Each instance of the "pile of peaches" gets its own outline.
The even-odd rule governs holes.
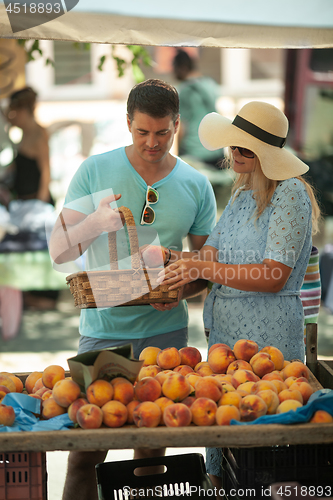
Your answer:
[[[309,382],[310,372],[306,365],[298,361],[286,361],[281,351],[277,347],[267,346],[260,350],[254,341],[241,339],[231,348],[225,344],[215,344],[209,349],[207,361],[202,361],[200,351],[194,347],[160,349],[152,346],[144,349],[138,358],[144,362],[134,384],[121,376],[110,380],[98,379],[91,383],[83,394],[79,385],[67,375],[61,366],[51,364],[42,372],[31,372],[23,384],[17,376],[7,373],[0,373],[0,400],[8,392],[25,392],[41,401],[41,419],[48,419],[67,412],[70,419],[83,429],[92,429],[104,426],[114,428],[129,424],[139,427],[155,427],[162,425],[169,427],[181,427],[193,424],[198,426],[229,425],[231,420],[252,421],[261,416],[292,411],[306,404],[314,390]],[[15,418],[14,409],[0,403],[0,424],[12,425]],[[325,411],[319,410],[312,415],[311,422],[333,422],[333,417]]]

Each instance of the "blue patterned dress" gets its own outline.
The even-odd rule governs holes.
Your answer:
[[[270,344],[280,349],[287,360],[297,358],[304,361],[304,342],[303,338],[304,316],[300,293],[312,246],[312,212],[311,203],[303,183],[294,178],[279,182],[272,198],[271,203],[256,221],[254,216],[256,204],[251,190],[240,190],[230,200],[214,230],[205,243],[218,249],[218,261],[227,264],[250,264],[261,263],[265,259],[272,259],[293,268],[288,280],[282,290],[277,293],[251,292],[234,289],[227,286],[214,284],[205,302],[204,309],[204,328],[209,331],[209,346],[222,341],[232,348],[238,339],[250,339],[256,341],[260,349]],[[206,466],[209,474],[220,475],[220,457],[215,449],[208,449]],[[257,275],[254,271],[253,278]]]

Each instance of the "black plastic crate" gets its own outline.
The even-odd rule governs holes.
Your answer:
[[[275,482],[297,481],[304,486],[322,487],[333,488],[333,446],[329,444],[316,444],[314,445],[300,445],[251,448],[224,448],[222,455],[222,476],[223,486],[227,496],[233,498],[244,497],[245,490],[249,496],[255,494],[257,498],[267,497],[267,488]],[[239,495],[235,496],[238,491]]]
[[[203,456],[198,453],[190,454],[113,462],[106,462],[96,465],[96,470],[99,500],[125,500],[135,498],[166,498],[170,500],[174,500],[180,497],[190,498],[194,500],[201,499],[208,494],[212,493],[213,486],[206,472]],[[162,473],[137,476],[134,470],[144,467],[159,466],[164,466],[164,472]]]

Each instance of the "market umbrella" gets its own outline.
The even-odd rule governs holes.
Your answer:
[[[116,2],[112,0],[52,0],[40,2],[36,0],[23,0],[12,2],[8,0],[0,0],[0,38],[46,39],[117,44],[137,44],[141,45],[267,48],[302,48],[311,47],[324,48],[333,47],[333,2],[329,0],[280,0],[276,2],[261,0],[173,0],[166,2],[127,0]]]

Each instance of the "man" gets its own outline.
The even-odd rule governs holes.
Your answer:
[[[148,227],[156,230],[161,245],[181,251],[183,239],[188,236],[192,250],[200,249],[215,225],[216,219],[216,204],[211,185],[205,177],[178,158],[169,153],[179,126],[179,101],[177,91],[171,86],[159,80],[148,80],[132,88],[127,101],[127,123],[134,142],[129,146],[88,158],[76,172],[69,187],[64,208],[51,236],[50,253],[55,262],[60,263],[75,259],[87,249],[87,268],[107,268],[103,251],[107,255],[107,232],[119,230],[122,226],[119,214],[110,207],[110,203],[127,206],[132,212],[138,229]],[[98,309],[85,309],[81,310],[79,353],[132,342],[135,358],[139,357],[141,350],[149,345],[162,348],[175,347],[179,349],[187,344],[187,325],[188,321],[186,301],[179,299],[178,303]],[[105,461],[106,451],[91,452],[73,452],[69,454],[68,470],[63,499],[97,500],[95,473],[95,464]],[[144,218],[150,186],[159,194],[151,208],[155,217],[152,223]],[[196,281],[193,286],[182,289],[180,299],[194,295],[203,290],[206,282]],[[135,458],[163,454],[165,450],[135,450]]]

